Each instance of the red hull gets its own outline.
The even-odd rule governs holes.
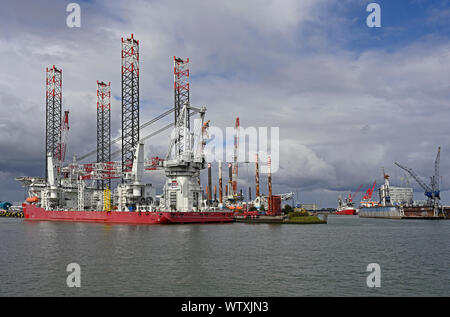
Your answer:
[[[336,214],[339,215],[357,215],[357,213],[355,209],[343,209],[345,210],[337,211]]]
[[[113,211],[109,212],[99,211],[48,211],[42,208],[39,208],[33,205],[23,204],[24,219],[29,220],[63,221],[82,222],[94,222],[109,223],[132,224],[163,224],[180,223],[211,223],[230,222],[234,221],[233,212],[228,211],[224,212],[215,211],[211,212],[127,212]]]

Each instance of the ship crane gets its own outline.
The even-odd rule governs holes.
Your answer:
[[[204,119],[206,111],[206,107],[196,108],[192,107],[186,102],[180,110],[176,122],[170,141],[169,147],[165,158],[161,163],[166,175],[166,181],[160,201],[160,207],[167,210],[183,212],[192,211],[198,211],[206,208],[206,204],[202,197],[203,191],[199,181],[200,171],[205,168],[205,155],[203,147],[209,123],[205,123]],[[194,146],[196,135],[191,132],[189,121],[191,109],[196,110],[200,115],[201,126],[203,131],[198,135],[200,146],[195,152]]]
[[[65,111],[64,115],[64,119],[61,125],[61,129],[60,142],[58,145],[58,151],[56,159],[57,160],[58,168],[57,173],[59,178],[62,171],[63,165],[65,158],[66,151],[67,137],[69,129],[69,111]]]
[[[290,200],[292,199],[294,194],[293,192],[291,192],[287,193],[279,194],[279,197],[280,195],[282,201]]]
[[[363,196],[363,200],[370,200],[373,194],[374,189],[376,185],[376,181],[375,180],[372,186],[372,187],[367,190],[365,195]]]
[[[440,200],[440,184],[439,175],[440,155],[440,147],[438,147],[438,152],[435,161],[435,173],[433,177],[432,178],[431,183],[433,192]]]
[[[402,165],[397,162],[394,164],[407,172],[411,177],[415,179],[418,184],[423,188],[425,196],[427,197],[427,205],[433,206],[437,206],[439,202],[440,198],[439,179],[439,174],[440,152],[440,147],[439,147],[435,162],[435,174],[431,178],[430,186],[423,181],[419,178],[419,176],[410,168]]]
[[[360,203],[360,206],[368,207],[375,206],[376,204],[375,202],[371,200],[376,184],[376,181],[374,181],[373,185],[367,189],[366,193],[363,197]]]
[[[175,111],[173,108],[152,119],[141,125],[140,124],[139,130],[142,130],[148,126],[149,126],[170,114]],[[161,128],[154,132],[140,139],[142,142],[161,133],[173,127],[173,123],[170,123]],[[97,152],[97,149],[93,149],[93,150],[83,155],[76,155],[77,161],[81,161],[93,155]],[[122,140],[122,135],[110,141],[111,145],[118,143]],[[111,153],[111,158],[121,153],[121,149]],[[197,113],[197,109],[192,109],[192,112],[188,115],[192,116]]]
[[[189,155],[195,155],[195,159],[202,159],[203,155],[205,141],[204,139],[207,135],[207,129],[209,125],[209,120],[205,125],[204,118],[206,111],[206,107],[198,108],[193,107],[186,103],[181,110],[179,117],[177,119],[174,131],[176,138],[172,136],[166,156],[165,160],[177,159],[186,160]],[[192,150],[194,141],[189,128],[189,121],[190,117],[189,110],[192,110],[199,113],[202,125],[202,133],[200,137],[199,143],[202,146],[198,149],[196,154]]]
[[[363,185],[362,183],[358,188],[353,194],[349,194],[349,198],[348,199],[350,203],[353,202],[354,199],[361,189]]]

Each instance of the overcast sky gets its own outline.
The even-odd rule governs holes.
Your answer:
[[[404,173],[392,164],[397,161],[411,167],[428,182],[433,170],[437,147],[442,145],[441,166],[443,201],[450,204],[450,1],[409,0],[377,1],[381,6],[381,28],[369,28],[366,24],[368,0],[322,0],[132,1],[77,1],[81,8],[81,28],[69,28],[66,24],[68,1],[1,1],[0,16],[0,129],[0,200],[17,201],[23,199],[24,192],[13,178],[23,175],[44,175],[45,121],[45,68],[54,65],[63,69],[64,109],[70,109],[70,126],[67,157],[85,154],[96,147],[96,80],[112,82],[112,135],[118,137],[121,117],[120,39],[133,33],[140,42],[140,64],[141,124],[173,106],[173,56],[189,57],[191,62],[191,103],[195,106],[206,105],[212,125],[224,128],[233,125],[237,115],[243,127],[280,127],[280,168],[273,176],[274,193],[298,191],[302,202],[316,202],[322,207],[335,206],[338,195],[354,191],[362,183],[364,192],[375,181],[382,183],[381,166],[392,176],[392,185],[402,185]],[[146,141],[147,156],[164,155],[169,133]],[[247,178],[253,186],[254,167],[243,164],[240,169],[241,184],[246,187]],[[140,133],[144,136],[174,120],[171,116]],[[163,178],[161,172],[153,172],[146,180],[160,186]],[[420,188],[410,179],[416,190],[415,199],[425,199]],[[267,193],[266,176],[262,174],[262,190]]]

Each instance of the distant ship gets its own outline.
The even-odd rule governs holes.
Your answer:
[[[344,201],[340,196],[338,199],[338,205],[336,213],[338,215],[356,215],[358,214],[358,210],[354,207],[354,205],[351,194],[349,197],[344,199]]]

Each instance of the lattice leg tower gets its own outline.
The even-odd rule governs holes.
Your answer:
[[[59,145],[61,138],[62,103],[62,70],[57,68],[53,65],[52,67],[46,69],[46,140],[45,157],[46,167],[45,174],[47,178],[47,153],[51,153],[56,158],[59,154]]]
[[[107,85],[106,83],[97,81],[97,162],[111,162],[111,124],[110,101],[111,94],[110,85],[110,81]],[[111,180],[108,175],[104,175],[109,179],[105,179],[97,181],[97,188],[104,189],[106,184],[110,189],[111,185]]]
[[[139,144],[139,41],[135,40],[132,33],[131,38],[125,39],[122,38],[122,167],[123,171],[131,171],[134,153],[134,148]]]
[[[174,56],[174,104],[175,126],[184,104],[189,104],[190,100],[189,70],[189,57],[185,60],[178,58]],[[181,145],[183,136],[180,136],[178,140],[176,140],[175,148],[179,155],[182,149],[179,145]],[[189,108],[187,115],[188,121],[187,129],[190,130],[190,119]]]

